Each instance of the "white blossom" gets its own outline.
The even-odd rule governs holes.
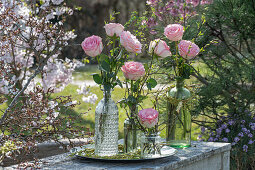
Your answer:
[[[88,86],[86,84],[82,84],[84,85],[81,85],[79,89],[77,89],[77,93],[81,95],[89,95],[90,94],[90,90]]]
[[[52,0],[52,3],[55,5],[59,5],[65,0]]]
[[[96,94],[93,94],[87,97],[82,97],[82,100],[86,103],[88,103],[95,104],[95,103],[98,98]]]

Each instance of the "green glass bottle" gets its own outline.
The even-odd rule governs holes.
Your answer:
[[[166,138],[167,144],[171,146],[171,147],[180,148],[190,147],[191,145],[191,117],[187,102],[191,96],[191,94],[189,90],[184,87],[184,80],[182,79],[178,79],[176,85],[177,86],[173,88],[168,92],[167,111],[167,115],[166,134]]]

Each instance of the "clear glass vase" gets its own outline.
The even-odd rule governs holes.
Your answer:
[[[103,98],[98,104],[95,111],[95,154],[99,156],[112,156],[118,154],[118,128],[119,122],[118,124],[119,117],[118,112],[118,108],[116,104],[111,98],[111,91],[108,91],[104,90],[104,96]]]
[[[162,142],[160,137],[158,133],[148,133],[150,134],[143,133],[141,137],[141,157],[144,158],[155,158],[160,157],[161,153],[161,142]]]
[[[188,102],[191,95],[190,91],[184,87],[184,80],[177,80],[176,87],[172,88],[168,93],[167,110],[167,115],[166,134],[166,138],[167,144],[171,146],[171,147],[180,148],[190,147],[191,145],[191,117],[189,109],[189,105]]]
[[[137,126],[134,119],[132,119],[126,118],[124,122],[124,149],[125,153],[131,152],[135,152],[136,150],[140,148],[140,142],[141,136],[140,138],[141,132],[141,131]]]

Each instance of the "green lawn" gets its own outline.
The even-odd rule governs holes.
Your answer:
[[[99,87],[91,87],[91,92],[96,94],[98,97],[98,99],[95,104],[91,104],[83,102],[82,99],[82,95],[79,95],[76,91],[76,89],[79,87],[75,85],[69,85],[60,93],[55,94],[51,97],[54,97],[60,95],[71,95],[73,99],[74,100],[81,101],[81,104],[77,106],[74,108],[74,112],[76,112],[76,114],[81,113],[86,113],[83,117],[85,125],[85,127],[87,127],[93,129],[94,129],[95,109],[99,101],[103,98],[103,94]],[[123,130],[124,120],[127,118],[125,110],[119,107],[119,105],[118,104],[119,112],[119,127],[120,137],[123,138]],[[123,98],[124,94],[124,89],[119,88],[115,88],[113,92],[112,93],[112,99],[116,102]],[[151,99],[146,99],[143,105],[144,108],[148,108],[153,106],[150,100]],[[73,114],[75,113],[70,113]]]
[[[82,99],[83,96],[78,94],[76,90],[77,90],[78,86],[70,84],[61,92],[56,94],[53,94],[52,97],[61,96],[66,96],[71,95],[73,99],[81,102],[81,104],[75,107],[73,111],[69,114],[76,115],[74,114],[87,113],[83,115],[83,119],[84,119],[82,123],[92,131],[94,130],[95,109],[98,102],[102,99],[103,95],[103,94],[99,87],[92,87],[90,88],[92,93],[95,93],[98,97],[98,99],[95,104],[91,104],[83,102]],[[91,74],[94,73],[99,73],[97,66],[98,65],[85,65],[87,66],[77,69],[73,74],[74,80],[84,81],[85,80],[93,80]],[[124,121],[127,117],[124,109],[119,108],[119,127],[120,137],[123,137],[123,127]],[[119,88],[115,88],[113,92],[112,91],[112,96],[113,100],[117,102],[118,101],[123,98],[124,94],[124,89]],[[197,137],[200,130],[198,126],[194,124],[192,124],[192,140],[196,140]],[[207,74],[208,70],[204,64],[197,63],[193,63],[196,68],[199,67],[200,69],[201,74]],[[147,98],[142,105],[143,108],[149,108],[153,106],[151,100],[151,98]],[[186,85],[192,84],[197,82],[194,78],[190,78],[192,79],[186,81]],[[119,76],[121,80],[125,80],[122,72],[120,70]],[[0,105],[0,109],[4,109],[3,110],[7,108],[7,104],[2,104],[4,105]],[[164,131],[162,131],[161,135],[164,136]]]
[[[95,93],[98,97],[98,99],[95,104],[91,104],[83,102],[82,99],[82,95],[79,95],[75,90],[79,87],[75,85],[69,85],[60,93],[54,94],[52,97],[60,95],[71,95],[73,99],[74,100],[81,101],[81,104],[75,107],[74,109],[74,113],[70,113],[70,114],[87,113],[83,115],[84,122],[83,120],[84,126],[90,128],[93,132],[94,128],[95,110],[95,109],[98,103],[102,98],[103,94],[99,87],[91,87],[91,92]],[[125,110],[119,107],[119,105],[118,104],[119,112],[119,130],[120,138],[123,138],[123,130],[124,120],[127,118]],[[113,92],[112,91],[112,96],[113,100],[117,102],[118,101],[123,98],[124,93],[124,89],[119,88],[115,88]],[[192,124],[192,140],[196,140],[197,137],[200,130],[198,126],[194,124]],[[142,105],[144,109],[145,108],[148,108],[153,107],[151,100],[151,98],[147,98]],[[164,133],[165,135],[164,129],[161,133],[161,136],[165,137]]]
[[[81,67],[77,69],[73,72],[73,76],[75,81],[92,80],[93,80],[93,78],[91,74],[96,73],[98,73],[99,75],[100,72],[98,68],[98,65],[96,64],[88,64],[83,67]],[[122,71],[119,71],[118,76],[122,82],[124,79],[124,77]]]
[[[75,70],[75,72],[73,74],[74,80],[78,81],[79,80],[93,80],[92,76],[90,75],[93,73],[99,73],[98,66],[96,65],[87,65],[89,64],[85,65],[84,67],[81,67]]]

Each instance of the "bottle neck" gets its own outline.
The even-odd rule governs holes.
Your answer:
[[[177,80],[176,83],[176,88],[183,88],[184,86],[184,80]]]
[[[103,93],[103,97],[106,99],[110,99],[111,98],[111,94],[112,90],[105,90],[104,88]]]
[[[138,110],[138,106],[137,105],[133,105],[129,107],[130,115],[132,118],[137,114]]]

